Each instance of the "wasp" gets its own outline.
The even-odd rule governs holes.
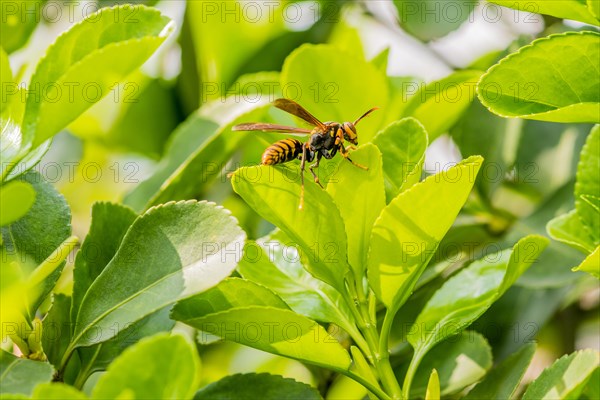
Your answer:
[[[368,167],[358,164],[350,158],[348,149],[354,149],[358,142],[356,126],[362,119],[377,109],[377,107],[370,109],[353,122],[322,122],[297,103],[289,99],[281,98],[273,102],[274,106],[284,111],[300,118],[312,125],[313,129],[300,128],[268,123],[244,123],[236,125],[231,129],[235,131],[256,131],[285,133],[303,136],[310,135],[307,141],[303,143],[299,140],[291,138],[280,140],[269,146],[262,155],[261,165],[274,165],[288,162],[298,159],[300,160],[301,191],[299,208],[303,209],[304,191],[304,174],[306,163],[315,162],[308,167],[313,176],[314,182],[323,188],[315,171],[322,158],[331,159],[339,152],[344,158],[354,165],[364,170],[368,170]],[[347,149],[344,145],[344,140],[352,144]]]

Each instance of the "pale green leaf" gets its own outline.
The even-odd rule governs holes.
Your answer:
[[[425,394],[425,400],[440,400],[440,384],[437,370],[433,369],[431,373]]]
[[[301,188],[297,171],[290,168],[275,166],[240,167],[231,178],[234,190],[261,216],[281,229],[301,249],[304,265],[312,275],[339,290],[344,290],[344,277],[348,269],[346,235],[343,221],[333,200],[327,192],[305,177],[304,209],[299,209]],[[368,172],[357,168],[356,174]]]
[[[421,397],[425,395],[431,371],[436,370],[438,374],[438,389],[441,395],[447,396],[455,393],[481,379],[492,365],[492,356],[491,349],[486,339],[479,333],[472,331],[466,331],[437,345],[425,356],[418,369],[411,390],[411,397]]]
[[[445,338],[459,332],[485,312],[518,278],[526,269],[534,263],[549,241],[541,236],[531,235],[520,240],[512,249],[488,255],[481,259],[476,261],[450,279],[433,295],[419,315],[408,335],[408,340],[415,348],[417,353],[424,354],[434,345]]]
[[[498,365],[479,383],[471,390],[465,398],[465,400],[493,399],[511,399],[531,361],[533,357],[536,347],[536,343],[531,343],[524,346],[518,351],[507,358]]]
[[[143,340],[128,349],[109,366],[106,373],[100,377],[92,393],[92,398],[97,399],[117,398],[124,396],[140,399],[170,398],[175,399],[191,398],[198,385],[200,364],[195,347],[184,338],[177,335],[171,336],[161,334]]]
[[[591,252],[581,264],[573,269],[573,271],[584,271],[589,273],[599,279],[600,279],[600,246],[599,246],[592,252]]]
[[[399,192],[408,188],[420,180],[422,168],[425,156],[425,151],[428,145],[428,136],[423,125],[413,118],[405,118],[401,120],[394,122],[386,127],[376,135],[373,141],[378,147],[381,152],[383,160],[383,170],[387,202],[391,201]]]
[[[407,117],[412,116],[422,123],[427,133],[430,142],[449,130],[460,118],[468,108],[475,96],[475,87],[482,73],[481,71],[463,70],[454,73],[446,78],[421,86],[419,91],[411,97],[402,114]]]
[[[600,34],[588,31],[557,34],[539,39],[511,54],[492,67],[481,78],[477,86],[477,91],[480,101],[493,112],[504,117],[514,117],[555,122],[592,122],[596,123],[600,121]]]
[[[194,400],[240,400],[253,399],[274,400],[318,400],[323,399],[316,389],[304,383],[298,382],[292,379],[265,373],[257,374],[251,373],[249,374],[239,374],[228,376],[216,382],[210,384],[198,391],[194,396]]]
[[[589,234],[587,229],[583,225],[579,216],[576,210],[573,210],[568,213],[561,215],[548,222],[547,227],[548,234],[554,239],[567,244],[585,253],[593,251],[594,247],[594,243]]]
[[[599,351],[590,349],[577,352],[564,356],[558,360],[551,366],[545,369],[537,379],[530,384],[522,398],[524,400],[577,399],[593,372],[597,369],[600,361]]]
[[[0,186],[0,226],[6,226],[16,221],[24,216],[34,204],[36,193],[32,185],[24,181],[12,181]]]
[[[352,153],[352,160],[370,169],[365,173],[349,162],[340,163],[337,170],[329,180],[327,191],[332,197],[338,208],[344,221],[348,245],[348,261],[353,269],[356,279],[363,276],[367,266],[367,252],[372,228],[381,211],[386,206],[382,162],[382,154],[374,144],[367,144]]]
[[[599,22],[597,13],[595,17],[591,12],[591,8],[590,4],[597,0],[588,0],[587,6],[584,0],[561,0],[559,1],[553,0],[487,0],[499,5],[524,11],[528,13],[534,13],[550,15],[559,18],[574,20],[598,26]]]
[[[600,198],[600,125],[596,125],[591,131],[581,152],[579,163],[577,169],[577,174],[575,188],[575,207],[582,224],[597,246],[600,242],[600,211],[590,198]],[[600,36],[597,41],[600,42]]]
[[[171,317],[204,332],[216,335],[229,340],[264,351],[288,357],[331,369],[340,372],[346,371],[350,368],[351,360],[346,350],[317,323],[290,310],[259,305],[231,308],[227,310],[204,315],[201,310],[182,306],[178,302],[173,310]],[[193,300],[185,300],[184,304],[189,302]]]
[[[35,400],[85,400],[89,398],[82,392],[66,384],[58,382],[52,383],[45,383],[36,386],[33,392],[32,399]]]
[[[357,125],[359,143],[370,142],[382,123],[388,102],[388,87],[384,73],[368,62],[331,45],[319,45],[305,44],[294,51],[287,57],[282,69],[281,78],[281,86],[287,89],[283,95],[299,103],[321,121],[335,121],[340,122],[353,121],[373,107],[380,107],[382,111],[376,111]]]
[[[180,298],[206,290],[225,278],[235,269],[242,250],[245,234],[226,210],[206,202],[187,201],[177,203],[171,202],[151,209],[135,221],[128,230],[116,254],[86,292],[78,312],[71,347],[87,346],[108,340],[116,334],[113,325],[121,327],[139,320],[171,304]],[[88,334],[92,330],[100,334],[94,335]]]
[[[23,124],[24,138],[35,147],[54,135],[108,93],[113,86],[125,78],[147,60],[166,38],[173,28],[171,22],[157,10],[140,5],[124,5],[111,8],[103,8],[72,27],[58,38],[49,48],[37,67],[28,88],[38,92],[30,92],[27,101]]]
[[[281,231],[277,231],[257,242],[248,242],[243,257],[238,266],[238,270],[243,277],[267,287],[281,297],[291,309],[300,314],[317,321],[334,323],[350,333],[355,333],[356,329],[351,317],[351,312],[340,293],[330,286],[314,277],[304,269],[300,261],[300,254],[294,244]]]
[[[52,367],[49,363],[21,358],[0,349],[0,394],[21,394],[30,395],[37,384],[51,381],[54,372]]]
[[[384,209],[373,227],[368,264],[369,284],[379,298],[387,307],[396,309],[401,306],[411,293],[422,272],[467,199],[482,161],[482,157],[471,157],[448,169],[426,179],[400,194]],[[427,211],[423,212],[422,206],[427,203]]]

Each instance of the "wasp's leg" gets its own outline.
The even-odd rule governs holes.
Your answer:
[[[343,145],[341,145],[341,150],[340,152],[342,156],[354,165],[364,170],[368,170],[368,167],[362,165],[355,162],[351,159],[350,159],[348,151],[347,151]]]
[[[300,198],[299,209],[301,210],[303,209],[304,201],[304,173],[307,156],[307,148],[306,144],[304,144],[302,150],[302,158],[300,166],[301,188]]]
[[[321,152],[318,152],[316,158],[316,162],[309,167],[310,170],[313,176],[314,180],[320,187],[324,189],[324,188],[320,182],[318,177],[315,171],[313,170],[316,168],[318,168],[320,160],[323,155]]]

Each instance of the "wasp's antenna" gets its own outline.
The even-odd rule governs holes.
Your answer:
[[[355,125],[361,120],[365,117],[369,115],[372,112],[379,109],[378,107],[375,107],[371,109],[358,118],[353,124],[354,125]]]

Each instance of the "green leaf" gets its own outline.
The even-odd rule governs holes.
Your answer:
[[[334,323],[355,337],[361,337],[357,330],[351,315],[351,311],[340,293],[330,286],[315,278],[305,270],[300,260],[300,255],[296,246],[283,232],[278,230],[256,243],[252,242],[247,243],[245,254],[238,266],[238,270],[243,277],[267,287],[281,297],[291,309],[300,314],[317,321]]]
[[[304,383],[298,382],[292,379],[266,373],[257,374],[252,373],[248,374],[239,374],[228,376],[201,389],[194,395],[194,400],[241,400],[253,398],[268,400],[294,400],[298,399],[309,400],[320,400],[322,397],[317,390]]]
[[[406,117],[411,116],[420,121],[427,132],[430,143],[442,134],[448,131],[460,118],[467,109],[475,97],[475,87],[482,73],[481,71],[463,70],[454,73],[447,77],[420,87],[419,91],[410,99],[403,113]]]
[[[116,335],[114,326],[121,327],[139,320],[171,304],[178,299],[208,289],[229,275],[237,265],[245,235],[227,211],[211,203],[188,201],[168,204],[152,208],[142,216],[137,218],[128,230],[116,254],[90,287],[82,300],[77,317],[71,348],[99,343],[107,340]],[[93,336],[90,331],[100,332]]]
[[[49,363],[31,360],[17,357],[3,350],[0,350],[0,394],[21,394],[30,395],[37,384],[51,381],[54,370]]]
[[[12,181],[0,186],[0,226],[6,226],[16,221],[25,215],[33,205],[35,201],[36,193],[32,185],[26,182],[20,181]]]
[[[521,10],[530,13],[534,13],[550,15],[559,18],[575,20],[598,26],[598,15],[594,16],[589,6],[595,0],[588,0],[587,6],[584,0],[563,0],[559,1],[529,0],[487,0],[505,7]]]
[[[363,276],[367,265],[367,251],[372,228],[375,221],[386,204],[382,166],[382,154],[375,145],[368,143],[352,153],[352,160],[369,168],[368,172],[359,171],[357,167],[348,162],[342,162],[328,184],[327,191],[331,196],[339,209],[345,224],[348,247],[348,261],[354,270],[356,280]]]
[[[169,201],[199,197],[209,184],[219,177],[225,183],[226,177],[222,171],[227,162],[238,148],[247,134],[230,130],[233,125],[243,122],[264,120],[268,106],[262,106],[240,115],[230,118],[212,135],[201,143],[176,169],[161,185],[159,191],[153,194],[146,206],[162,204]],[[212,132],[212,126],[206,128]]]
[[[575,207],[583,225],[595,244],[600,244],[600,210],[594,206],[592,202],[586,200],[586,198],[600,198],[600,125],[596,125],[590,133],[582,150],[577,170],[577,175],[575,187]]]
[[[2,4],[1,13],[2,24],[0,24],[0,43],[2,47],[6,52],[11,53],[19,49],[26,44],[28,40],[41,18],[44,1],[34,0],[26,0],[17,2],[6,2]]]
[[[536,347],[536,343],[529,343],[513,354],[497,366],[479,383],[471,390],[464,400],[495,399],[508,399],[513,398],[515,392],[533,357]]]
[[[428,145],[428,137],[424,127],[420,122],[413,118],[409,117],[392,123],[386,127],[376,135],[373,141],[377,146],[381,152],[383,160],[383,169],[387,203],[391,201],[397,194],[413,185],[420,180],[422,168],[425,157],[425,151]]]
[[[293,52],[287,57],[282,69],[281,78],[281,86],[288,89],[282,94],[298,102],[311,113],[323,121],[353,121],[373,107],[379,107],[384,111],[389,101],[387,83],[384,73],[371,64],[356,56],[342,51],[338,48],[330,45],[318,45],[304,44]],[[375,112],[358,125],[358,143],[370,142],[381,125],[384,119],[384,112]]]
[[[49,47],[44,57],[39,63],[29,85],[29,90],[37,90],[37,95],[32,92],[28,97],[24,117],[23,130],[26,141],[36,147],[62,129],[109,92],[114,85],[125,78],[151,56],[173,29],[169,19],[161,15],[158,10],[139,5],[124,5],[111,8],[103,8],[73,26]],[[72,82],[80,83],[73,87]],[[39,95],[42,90],[45,96]]]
[[[143,340],[128,349],[109,366],[106,373],[101,376],[93,390],[91,397],[97,399],[118,398],[122,396],[129,398],[171,398],[178,399],[191,398],[198,385],[200,364],[195,347],[184,338],[177,335],[171,336],[161,334]]]
[[[71,234],[71,215],[69,207],[63,196],[37,172],[29,171],[17,179],[23,182],[30,184],[36,192],[35,202],[26,215],[11,225],[2,228],[3,241],[14,254],[19,254],[28,257],[37,264],[42,264]],[[35,312],[41,303],[53,288],[62,270],[63,264],[55,268],[53,273],[45,279],[37,298],[30,305],[31,316]],[[29,273],[33,271],[23,271]]]
[[[71,320],[75,322],[82,301],[89,288],[115,255],[128,228],[133,223],[137,216],[131,209],[117,204],[107,203],[95,203],[92,207],[92,217],[89,231],[75,259],[75,265],[73,273],[73,296],[71,311]]]
[[[124,203],[138,211],[142,211],[153,196],[160,191],[162,185],[169,177],[175,173],[179,166],[185,163],[186,159],[198,149],[201,145],[209,140],[215,133],[218,127],[216,123],[196,114],[193,114],[173,132],[169,141],[166,146],[165,154],[158,165],[156,170],[153,175],[139,184],[130,192],[125,196]]]
[[[468,331],[448,339],[434,347],[424,358],[416,373],[414,383],[411,389],[411,398],[425,396],[431,370],[437,370],[439,378],[439,389],[442,395],[447,396],[455,393],[481,379],[492,366],[492,355],[490,346],[485,338],[479,333],[472,331]]]
[[[51,307],[47,314],[42,321],[42,330],[43,334],[41,339],[44,352],[48,360],[55,368],[60,369],[62,358],[67,348],[71,338],[71,327],[69,315],[71,307],[71,297],[61,294],[54,294]]]
[[[37,400],[85,400],[89,398],[82,392],[64,383],[55,382],[53,383],[44,383],[36,386],[33,392],[32,399]]]
[[[440,400],[440,384],[437,370],[433,369],[431,373],[425,394],[425,400]]]
[[[302,257],[305,266],[312,275],[339,290],[344,290],[344,276],[348,270],[346,250],[346,235],[343,221],[335,204],[327,192],[306,177],[305,182],[304,207],[301,211],[298,207],[301,189],[297,171],[284,167],[274,166],[256,166],[254,167],[244,167],[237,170],[232,177],[233,188],[258,214],[281,229],[302,251]],[[356,168],[358,174],[367,172]]]
[[[477,0],[457,1],[423,0],[424,1],[408,0],[395,0],[394,3],[398,11],[399,18],[398,22],[403,29],[412,35],[423,41],[428,41],[442,37],[459,28],[469,17],[477,5]]]
[[[548,222],[547,227],[548,234],[554,239],[567,244],[585,253],[590,253],[594,248],[594,243],[589,234],[587,229],[583,225],[579,216],[576,210],[573,210],[568,213],[557,217]]]
[[[600,246],[599,246],[592,252],[591,252],[581,264],[573,269],[573,271],[584,271],[589,273],[599,279],[600,279]]]
[[[481,78],[477,86],[477,91],[480,101],[493,112],[504,117],[514,117],[555,122],[600,122],[600,78],[598,74],[600,67],[600,33],[585,31],[551,35],[537,40],[506,57],[487,71]]]
[[[3,95],[0,101],[0,112],[2,112],[9,103],[10,97],[7,92],[11,84],[17,87],[13,80],[13,77],[9,59],[3,47],[0,47],[0,83],[3,89]]]
[[[290,310],[266,306],[255,305],[231,308],[227,310],[205,315],[201,310],[180,306],[178,302],[174,308],[171,317],[202,331],[248,346],[271,353],[284,356],[342,372],[346,371],[350,368],[351,362],[350,356],[336,340],[328,334],[322,326],[315,322]]]
[[[405,302],[436,248],[454,221],[468,196],[482,161],[482,157],[471,157],[448,169],[426,179],[400,194],[382,211],[373,228],[369,253],[368,268],[369,283],[379,299],[389,308],[396,310]],[[422,210],[423,204],[427,204],[428,208],[427,213]]]
[[[487,255],[483,258],[474,262],[446,282],[432,297],[421,312],[407,337],[417,353],[425,353],[434,345],[445,338],[459,332],[474,321],[498,299],[536,259],[550,241],[541,236],[531,235],[520,240],[511,251],[503,251],[493,254]]]
[[[579,397],[579,395],[584,388],[590,377],[598,367],[600,359],[598,351],[590,349],[588,350],[578,351],[569,355],[564,356],[558,360],[551,366],[545,369],[537,379],[530,384],[523,396],[523,400],[554,399],[574,399]]]
[[[600,1],[596,0],[587,0],[587,4],[589,12],[596,18],[596,20],[600,21]],[[596,25],[598,25],[597,22]]]

